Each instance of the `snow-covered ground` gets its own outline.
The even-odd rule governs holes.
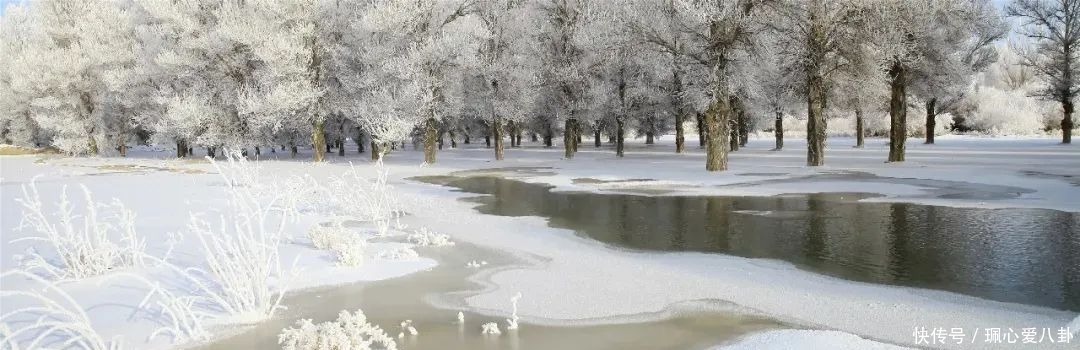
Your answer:
[[[520,290],[525,296],[519,304],[522,321],[547,324],[626,322],[641,314],[662,314],[667,308],[693,301],[713,301],[773,317],[797,327],[830,330],[834,333],[778,332],[749,337],[735,348],[758,348],[764,344],[797,344],[813,347],[867,348],[868,339],[914,347],[913,328],[1039,328],[1064,326],[1077,315],[1065,311],[990,301],[951,293],[853,282],[810,273],[782,262],[703,253],[646,253],[612,249],[568,231],[548,227],[543,218],[482,216],[448,188],[404,180],[410,176],[447,174],[454,171],[506,167],[548,167],[545,173],[524,180],[554,184],[559,190],[622,191],[646,189],[684,194],[765,195],[800,192],[866,192],[886,195],[868,200],[913,202],[968,207],[1028,207],[1080,212],[1080,147],[1059,145],[1054,139],[943,137],[933,146],[909,139],[907,163],[885,163],[887,150],[882,139],[869,139],[864,149],[853,149],[853,139],[830,138],[825,167],[805,168],[805,142],[787,139],[784,151],[771,151],[772,139],[755,139],[731,157],[728,172],[705,173],[703,153],[688,139],[689,152],[676,156],[670,136],[651,146],[631,139],[626,158],[617,159],[608,145],[596,150],[588,139],[573,160],[563,160],[561,147],[545,149],[527,141],[522,149],[507,149],[506,161],[493,161],[493,151],[476,144],[440,151],[436,165],[420,166],[422,155],[412,150],[391,152],[386,161],[395,187],[411,203],[425,207],[402,220],[411,227],[431,227],[458,239],[513,253],[522,259],[521,267],[485,273],[479,277],[494,287],[465,300],[471,307],[498,313],[508,313],[506,300]],[[85,184],[99,200],[118,198],[137,212],[137,230],[148,238],[148,253],[161,253],[168,245],[170,234],[185,232],[189,212],[208,211],[223,205],[221,181],[203,161],[169,159],[169,152],[133,151],[130,158],[68,158],[31,155],[0,157],[0,270],[8,271],[30,243],[11,241],[29,233],[18,230],[20,187],[36,177],[44,198],[55,198],[63,185]],[[296,241],[283,247],[282,261],[297,261],[303,272],[296,288],[389,278],[429,267],[436,262],[426,259],[402,262],[373,259],[361,268],[337,267],[328,253],[309,247],[305,234],[314,225],[330,218],[310,213],[287,229]],[[146,345],[144,338],[158,326],[131,314],[143,292],[129,284],[90,279],[63,285],[88,309],[96,329],[107,336],[120,335],[135,348],[167,346],[162,338]],[[278,153],[258,162],[267,176],[281,179],[304,173],[321,180],[344,171],[351,160],[364,170],[371,166],[366,155],[351,153],[346,157],[331,155],[329,163],[316,165]],[[200,259],[196,241],[177,234],[179,264],[198,264]],[[647,179],[656,181],[622,182],[576,181],[581,178],[608,180]],[[24,283],[4,280],[4,291],[28,287]],[[157,276],[154,270],[131,271],[146,276]],[[985,348],[986,343],[967,344],[969,348]],[[5,311],[18,305],[3,304]]]

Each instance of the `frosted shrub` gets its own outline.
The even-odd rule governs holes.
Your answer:
[[[371,349],[396,350],[396,343],[381,328],[368,322],[361,309],[355,312],[341,311],[336,321],[331,321],[315,324],[309,319],[304,319],[297,322],[295,327],[286,328],[279,334],[278,341],[283,350],[366,350]]]
[[[95,202],[89,190],[83,185],[82,190],[85,202],[81,211],[77,212],[75,206],[69,201],[66,186],[63,190],[54,215],[47,214],[35,183],[31,181],[30,185],[22,188],[23,198],[16,200],[22,205],[23,215],[20,229],[33,229],[37,235],[12,241],[35,241],[48,243],[57,255],[59,264],[54,263],[42,256],[34,249],[29,250],[27,256],[21,258],[23,266],[29,270],[42,270],[56,279],[80,279],[105,274],[116,269],[141,265],[144,243],[137,235],[134,228],[134,213],[126,208],[121,201],[115,199],[110,203]]]
[[[345,242],[348,238],[349,233],[339,224],[335,224],[334,226],[317,225],[310,230],[308,234],[313,246],[318,249],[324,250],[328,250],[333,246],[340,243]]]
[[[36,275],[21,270],[13,270],[0,274],[0,280],[17,277],[29,279],[41,286],[31,291],[0,290],[0,304],[9,304],[3,300],[10,298],[30,299],[34,305],[15,310],[5,310],[0,316],[0,349],[34,349],[55,347],[57,341],[62,342],[64,348],[75,348],[91,350],[117,350],[122,348],[119,339],[106,340],[91,326],[91,322],[83,307],[53,282],[48,281]],[[15,325],[13,330],[8,325]],[[21,338],[24,342],[18,343]]]
[[[405,320],[400,323],[401,330],[398,335],[398,338],[403,338],[407,334],[411,336],[416,336],[419,334],[417,329],[413,325],[411,320]]]
[[[501,334],[497,323],[493,322],[482,324],[481,329],[481,333],[487,335],[497,335]]]
[[[377,258],[385,260],[414,260],[420,257],[419,256],[418,253],[414,250],[410,248],[406,247],[397,248],[384,250],[378,253]]]
[[[287,203],[283,203],[286,193],[276,189],[274,183],[263,183],[257,167],[249,163],[236,152],[226,152],[227,163],[210,160],[224,181],[228,203],[215,222],[208,221],[199,214],[191,214],[187,230],[199,240],[205,259],[205,268],[182,268],[169,264],[164,264],[185,278],[192,287],[193,302],[215,312],[231,316],[234,321],[254,322],[270,317],[276,311],[287,288],[287,274],[282,270],[279,247],[284,239],[284,228],[291,214]]]
[[[338,260],[338,266],[359,267],[363,265],[364,259],[364,254],[366,243],[358,237],[344,242],[340,242],[332,246],[330,250],[335,254]]]
[[[409,242],[413,243],[419,246],[434,246],[439,247],[448,246],[452,246],[456,243],[452,242],[447,234],[439,234],[431,231],[426,228],[420,228],[407,236]]]
[[[392,187],[388,183],[388,172],[382,165],[381,161],[376,164],[376,175],[373,180],[364,177],[356,167],[352,165],[342,176],[333,179],[329,182],[328,191],[334,195],[326,196],[331,199],[340,213],[374,223],[377,235],[382,236],[388,235],[391,228],[398,220],[401,215],[400,204],[397,200]]]
[[[338,264],[342,266],[358,267],[363,265],[363,261],[366,242],[363,238],[344,229],[340,224],[329,226],[318,225],[309,231],[309,237],[316,248],[332,252],[338,260]]]

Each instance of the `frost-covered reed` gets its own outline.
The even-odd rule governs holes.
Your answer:
[[[101,275],[126,267],[141,266],[145,243],[136,233],[134,221],[135,214],[116,198],[107,203],[94,201],[91,191],[84,186],[81,187],[84,202],[82,206],[77,206],[69,200],[66,185],[62,191],[54,213],[48,213],[34,180],[29,185],[22,187],[23,197],[17,200],[23,212],[20,228],[33,230],[36,234],[12,242],[26,241],[46,243],[56,255],[56,259],[49,259],[34,248],[29,248],[26,255],[17,257],[23,268],[32,271],[40,271],[56,279],[81,279]]]

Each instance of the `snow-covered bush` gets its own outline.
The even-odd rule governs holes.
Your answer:
[[[297,322],[295,327],[286,328],[279,334],[278,341],[283,350],[363,350],[373,349],[392,350],[396,349],[396,344],[393,339],[388,336],[386,332],[376,325],[369,323],[362,311],[358,310],[354,313],[341,311],[336,321],[331,321],[315,324],[309,319],[303,319]]]
[[[405,320],[400,323],[401,330],[398,335],[399,339],[404,337],[407,334],[411,336],[415,336],[419,334],[417,329],[413,325],[411,320]]]
[[[97,331],[92,328],[90,319],[82,307],[72,297],[57,286],[57,282],[48,281],[34,274],[19,270],[13,270],[0,274],[0,281],[11,278],[28,278],[41,287],[30,291],[21,291],[0,289],[0,301],[7,299],[28,299],[34,305],[14,310],[4,310],[0,317],[0,349],[26,349],[51,348],[57,344],[62,344],[61,348],[75,348],[91,350],[121,350],[121,342],[117,339],[106,340]],[[12,305],[10,300],[2,304]]]
[[[20,229],[32,229],[37,235],[12,241],[34,241],[48,243],[56,254],[59,264],[54,263],[31,248],[26,256],[20,257],[21,263],[28,271],[40,270],[57,279],[80,279],[105,274],[120,268],[142,265],[144,242],[136,233],[134,226],[135,214],[116,199],[109,203],[95,202],[89,190],[84,185],[82,189],[84,200],[83,209],[77,213],[74,204],[69,200],[66,186],[63,190],[54,214],[47,214],[35,182],[31,181],[30,186],[22,186],[23,198],[16,200],[22,205],[23,215]]]
[[[331,195],[326,196],[334,203],[337,210],[340,214],[354,217],[361,220],[372,222],[375,226],[377,235],[384,236],[388,235],[391,228],[397,222],[403,212],[392,187],[388,182],[388,172],[379,161],[375,167],[375,176],[373,180],[362,175],[356,167],[350,164],[349,169],[339,177],[332,178],[327,189]]]
[[[336,244],[344,242],[349,239],[347,235],[351,234],[345,230],[338,222],[332,226],[320,225],[315,226],[307,233],[314,247],[323,250],[328,250]]]
[[[348,241],[336,243],[329,250],[337,256],[339,266],[358,267],[363,266],[364,258],[364,254],[366,245],[365,241],[357,237]]]
[[[414,250],[408,247],[400,247],[398,248],[389,249],[381,251],[377,254],[377,258],[385,260],[414,260],[420,257],[419,256],[418,253]]]
[[[487,335],[497,335],[501,334],[497,323],[493,322],[489,322],[481,325],[481,333]]]
[[[419,246],[435,246],[437,247],[452,246],[456,243],[452,242],[447,234],[441,234],[431,231],[425,227],[423,227],[418,230],[416,230],[407,237],[409,242],[413,243]]]
[[[358,267],[363,265],[363,256],[366,245],[366,240],[358,235],[348,231],[339,224],[332,226],[316,225],[313,229],[309,231],[309,237],[316,248],[329,251],[335,254],[338,260],[338,264],[342,266]]]

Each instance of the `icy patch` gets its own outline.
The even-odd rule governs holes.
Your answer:
[[[779,350],[794,349],[820,349],[843,350],[891,350],[910,349],[865,339],[852,334],[836,331],[806,330],[774,330],[753,334],[743,338],[736,343],[712,348],[714,350],[764,350],[775,349]]]

